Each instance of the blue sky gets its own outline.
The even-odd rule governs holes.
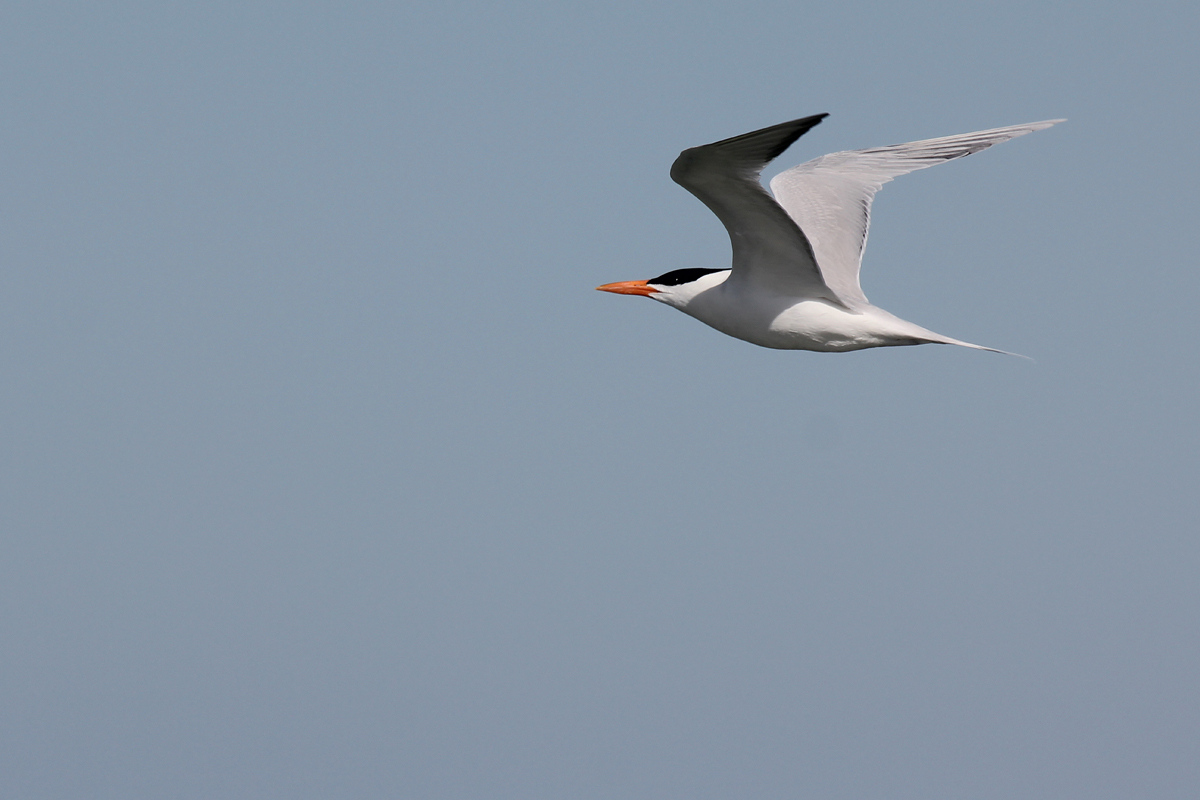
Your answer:
[[[1195,4],[721,3],[212,3],[8,3],[0,13],[3,290],[0,295],[0,794],[6,797],[179,798],[1159,798],[1192,796],[1200,779],[1198,432],[1196,110]],[[867,296],[890,312],[945,334],[1028,355],[1032,361],[933,345],[836,355],[758,350],[654,303],[593,292],[598,284],[729,262],[728,238],[714,216],[667,177],[679,150],[820,111],[832,114],[774,164],[779,170],[824,153],[1066,116],[1069,122],[888,185],[879,195],[862,277]]]

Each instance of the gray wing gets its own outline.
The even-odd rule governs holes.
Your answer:
[[[846,305],[855,306],[867,303],[859,283],[859,273],[868,231],[871,204],[876,193],[887,182],[901,175],[971,154],[1016,137],[1049,127],[1065,120],[1051,120],[869,149],[833,153],[799,165],[776,176],[769,185],[779,204],[805,233],[826,283]]]
[[[828,114],[820,114],[777,125],[710,144],[684,150],[671,167],[671,178],[701,200],[722,221],[730,236],[733,249],[733,271],[729,281],[751,282],[781,294],[818,297],[841,303],[824,280],[811,246],[800,226],[765,190],[759,180],[761,170],[802,135],[821,121]]]

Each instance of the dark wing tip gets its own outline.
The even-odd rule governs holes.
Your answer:
[[[744,135],[744,137],[751,137],[762,135],[766,137],[777,132],[782,135],[768,153],[765,158],[764,165],[780,155],[799,138],[821,122],[829,113],[823,113],[783,123]],[[743,137],[733,137],[737,139]]]
[[[709,144],[684,150],[673,165],[671,175],[676,182],[684,183],[690,170],[697,161],[706,160],[718,154],[740,174],[757,173],[771,161],[780,155],[801,136],[821,122],[828,114],[823,113],[770,126]]]
[[[764,165],[780,155],[801,136],[821,122],[829,113],[822,113],[771,126],[716,142],[706,147],[752,151],[757,156],[762,157]]]

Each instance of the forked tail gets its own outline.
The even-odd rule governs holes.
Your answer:
[[[1030,357],[1024,355],[989,347],[979,345],[939,335],[937,339],[930,339],[931,343],[935,343],[955,345],[985,351],[992,352],[1017,357],[1032,361],[1035,360]]]

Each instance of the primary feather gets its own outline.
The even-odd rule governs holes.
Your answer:
[[[862,255],[866,242],[873,198],[884,184],[904,174],[966,156],[1007,140],[1049,127],[1064,120],[1051,120],[888,146],[828,154],[786,170],[771,180],[770,187],[778,203],[805,234],[825,283],[848,305],[866,304],[867,300],[861,289],[859,277]]]

